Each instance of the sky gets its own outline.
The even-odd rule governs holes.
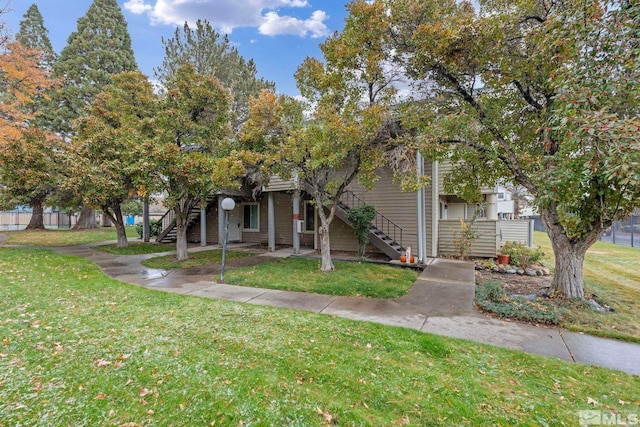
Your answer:
[[[197,19],[207,19],[218,31],[228,34],[230,40],[245,59],[255,59],[259,76],[275,82],[277,92],[293,96],[298,94],[293,76],[297,68],[307,56],[322,58],[318,45],[334,32],[342,30],[346,16],[345,1],[339,0],[117,0],[127,21],[138,66],[143,73],[154,79],[154,68],[161,65],[164,55],[161,38],[172,38],[177,26],[182,26],[186,20],[193,28]],[[70,34],[76,30],[77,19],[85,14],[93,0],[8,0],[9,13],[2,17],[11,31],[17,32],[24,14],[31,4],[37,4],[49,33],[54,50],[58,53],[63,49]]]

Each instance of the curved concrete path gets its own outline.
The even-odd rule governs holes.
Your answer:
[[[640,345],[565,331],[558,328],[547,328],[489,318],[474,309],[475,271],[471,262],[432,258],[408,294],[400,298],[387,300],[370,298],[333,296],[236,286],[214,282],[214,276],[219,275],[219,265],[168,271],[148,269],[140,264],[141,260],[157,255],[118,256],[92,250],[90,245],[50,248],[60,253],[81,257],[96,263],[106,274],[120,281],[169,292],[255,304],[298,309],[348,318],[410,328],[434,334],[467,339],[478,342],[576,362],[616,369],[640,376]],[[259,263],[274,257],[286,257],[291,255],[290,249],[254,256],[252,262]],[[233,268],[234,261],[227,262],[228,268]],[[194,252],[212,247],[190,249]]]

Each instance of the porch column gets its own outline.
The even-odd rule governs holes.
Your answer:
[[[486,216],[488,220],[497,220],[498,218],[497,207],[498,198],[497,200],[497,194],[487,194],[486,212]]]
[[[417,258],[419,263],[426,263],[427,258],[426,237],[426,228],[425,205],[425,190],[424,186],[421,186],[417,193],[417,239],[418,247]],[[417,173],[419,181],[421,181],[424,174],[424,160],[419,151],[416,158],[417,166]]]
[[[437,161],[432,162],[432,171],[431,184],[432,192],[431,196],[432,214],[431,247],[431,253],[433,257],[438,256],[439,226],[440,212],[439,189],[439,165]]]
[[[143,209],[143,242],[149,242],[150,240],[150,232],[149,209],[149,200],[148,196],[144,196]]]
[[[202,207],[200,213],[200,224],[201,228],[200,233],[200,245],[203,246],[207,246],[207,242],[206,217],[207,213],[206,211],[206,207]]]
[[[275,239],[275,218],[274,197],[273,192],[268,192],[268,249],[270,252],[274,252],[276,248]]]
[[[224,211],[221,204],[224,197],[220,195],[218,195],[218,243],[221,247],[224,243],[224,231],[225,227],[224,216]]]
[[[293,204],[293,219],[292,223],[293,231],[293,254],[300,254],[300,242],[299,235],[297,232],[297,222],[300,218],[300,192],[296,189],[293,194],[292,200]]]

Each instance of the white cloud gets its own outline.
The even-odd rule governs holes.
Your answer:
[[[315,10],[307,20],[291,16],[281,15],[282,9],[289,8],[306,8],[311,6],[307,0],[129,0],[124,3],[125,9],[134,14],[147,14],[154,24],[183,25],[185,21],[193,25],[197,19],[206,19],[214,26],[224,32],[229,33],[235,28],[242,27],[256,27],[263,35],[296,35],[302,37],[310,36],[316,38],[328,35],[329,31],[324,22],[329,18],[324,11]]]
[[[124,3],[124,8],[132,13],[137,14],[141,14],[146,12],[152,9],[151,5],[144,3],[144,0],[130,0]]]
[[[314,38],[322,37],[328,35],[329,31],[324,22],[328,17],[324,11],[315,11],[309,19],[302,20],[289,16],[280,16],[275,12],[268,12],[264,17],[264,21],[259,27],[260,33],[266,35],[281,35],[285,34],[303,37],[309,34]]]

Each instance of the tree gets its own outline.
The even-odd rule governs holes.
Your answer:
[[[327,272],[335,269],[331,258],[330,229],[340,198],[348,186],[357,179],[364,187],[371,188],[377,178],[376,168],[383,164],[383,154],[392,146],[397,129],[391,117],[391,107],[396,93],[393,85],[398,76],[390,62],[388,30],[385,22],[387,16],[381,6],[358,0],[349,5],[350,14],[342,33],[331,37],[320,46],[327,63],[308,57],[295,73],[298,87],[313,108],[312,117],[307,121],[302,114],[303,108],[287,97],[276,97],[265,92],[252,106],[251,117],[245,128],[247,137],[256,141],[256,146],[262,146],[271,170],[283,177],[291,177],[294,172],[303,189],[311,195],[318,208],[320,244],[322,256],[321,270]]]
[[[164,203],[170,209],[174,211],[177,231],[176,247],[178,260],[188,259],[186,232],[188,224],[188,215],[191,208],[203,202],[211,194],[224,188],[237,186],[235,179],[244,174],[244,167],[241,161],[233,161],[233,145],[230,138],[229,111],[230,113],[228,93],[215,77],[198,74],[192,65],[185,64],[165,83],[166,91],[160,103],[157,115],[157,144],[152,153],[157,181],[156,190],[167,193]]]
[[[556,293],[568,297],[584,297],[582,270],[585,252],[615,220],[626,217],[640,201],[638,110],[640,70],[638,66],[638,6],[629,2],[616,2],[573,0],[563,2],[527,1],[485,1],[476,9],[468,2],[444,1],[382,0],[389,8],[393,24],[391,28],[399,56],[424,96],[407,105],[404,126],[419,130],[422,149],[433,158],[461,160],[466,166],[455,171],[459,191],[464,195],[473,195],[480,183],[490,185],[501,179],[523,186],[534,196],[553,246],[556,261],[553,288]]]
[[[72,134],[72,122],[84,114],[85,109],[105,86],[111,83],[114,74],[137,69],[126,21],[116,0],[94,0],[84,16],[80,17],[77,22],[77,30],[69,36],[67,43],[54,67],[54,75],[64,79],[63,87],[52,95],[52,107],[46,117],[53,130],[67,136]],[[75,228],[92,228],[96,226],[94,211],[84,206]]]
[[[45,27],[43,18],[36,4],[34,2],[23,16],[24,19],[20,23],[20,27],[15,39],[25,48],[33,50],[39,50],[41,53],[41,60],[40,67],[47,70],[51,70],[56,60],[56,55],[50,42],[48,29]]]
[[[139,72],[125,72],[113,76],[113,83],[97,96],[86,115],[80,118],[74,127],[76,135],[68,148],[67,170],[70,176],[66,183],[66,187],[76,192],[87,206],[99,208],[115,225],[117,233],[117,247],[127,247],[127,239],[122,205],[133,197],[138,196],[150,186],[150,177],[153,166],[148,157],[152,150],[155,133],[154,120],[157,99],[152,86],[146,77]]]
[[[0,47],[3,48],[9,41],[9,36],[6,30],[6,26],[4,21],[0,21]],[[0,17],[8,12],[9,10],[8,8],[9,0],[0,0]]]
[[[34,211],[27,229],[43,229],[43,201],[56,188],[58,164],[58,138],[53,134],[40,129],[34,124],[38,111],[37,107],[46,96],[47,91],[55,85],[55,81],[51,79],[48,71],[40,67],[41,56],[39,51],[24,48],[20,43],[14,42],[7,45],[7,52],[0,56],[0,149],[0,182],[3,188],[0,193],[0,203],[6,207],[11,208],[21,204],[29,204]]]
[[[249,100],[252,96],[256,96],[264,89],[275,90],[274,83],[257,77],[257,70],[253,60],[246,61],[233,46],[226,35],[222,36],[207,21],[197,20],[195,29],[190,28],[186,22],[182,29],[176,28],[173,38],[166,40],[162,39],[165,50],[165,56],[162,66],[155,70],[156,77],[163,83],[172,78],[180,67],[188,63],[192,64],[198,74],[215,76],[231,94],[233,115],[232,124],[234,130],[238,130],[247,119]]]

